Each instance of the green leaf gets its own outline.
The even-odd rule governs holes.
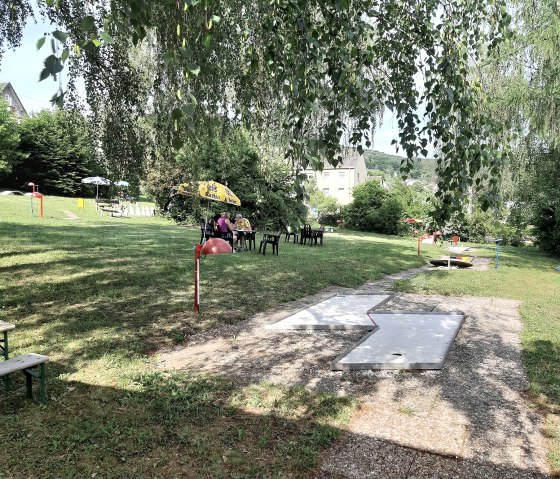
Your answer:
[[[174,108],[171,113],[171,117],[173,120],[177,120],[181,118],[183,114],[181,109],[179,108]]]
[[[202,42],[203,44],[206,48],[210,48],[212,37],[210,34],[211,33],[205,33],[202,38]]]
[[[96,38],[92,38],[91,40],[92,44],[96,47],[99,47],[101,45],[101,41],[100,40]]]
[[[62,71],[63,67],[62,63],[60,62],[59,58],[54,55],[50,55],[50,56],[46,58],[44,62],[45,68],[49,73],[49,74],[54,76],[55,75],[61,71]]]
[[[103,31],[99,33],[100,38],[102,39],[105,44],[109,45],[114,43],[114,39],[108,34],[104,31]]]
[[[168,51],[163,55],[163,59],[165,64],[168,65],[172,62],[174,58],[174,54],[172,51]]]
[[[64,104],[64,93],[58,93],[54,95],[53,95],[50,100],[51,104],[55,105],[56,106],[60,109],[62,109]]]
[[[39,38],[36,43],[36,49],[39,50],[41,49],[44,44],[46,40],[46,37],[44,36],[40,38]]]
[[[90,32],[95,26],[95,20],[93,16],[85,16],[80,23],[80,30],[85,33]]]
[[[62,43],[64,43],[67,39],[69,35],[68,34],[68,33],[57,30],[54,30],[56,31],[52,32],[53,37],[60,41]]]
[[[179,53],[180,51],[181,55],[188,59],[192,58],[193,54],[193,52],[192,48],[188,47],[180,47],[179,49]]]
[[[63,63],[68,59],[69,55],[69,50],[66,48],[62,51],[61,58],[62,63]]]
[[[76,54],[79,58],[81,54],[81,50],[79,45],[78,44],[74,44],[74,46],[73,46],[75,54]]]
[[[180,137],[176,136],[175,136],[172,141],[172,145],[175,150],[179,150],[183,145],[184,143],[182,139]]]
[[[50,76],[50,72],[45,67],[41,72],[40,74],[39,81],[43,81],[44,80]]]
[[[182,112],[188,117],[192,117],[194,113],[196,106],[195,104],[189,103],[181,107]]]
[[[198,76],[200,72],[200,67],[197,65],[193,63],[188,63],[187,66],[187,68],[193,75]]]
[[[45,0],[45,4],[46,3],[48,7],[52,7],[54,4],[55,0]]]

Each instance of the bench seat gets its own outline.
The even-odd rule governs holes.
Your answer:
[[[50,357],[46,356],[33,353],[21,356],[1,362],[0,363],[0,377],[4,376],[13,372],[29,368],[48,362],[49,358]]]
[[[20,356],[0,362],[0,377],[6,376],[11,373],[21,371],[25,374],[26,380],[26,395],[28,399],[33,399],[32,386],[32,379],[35,378],[39,379],[40,385],[40,398],[43,403],[46,399],[45,390],[46,376],[45,365],[49,360],[50,357],[38,354],[33,353]],[[32,370],[32,368],[36,367],[39,366],[39,371],[38,373]],[[6,388],[8,389],[8,383],[6,383]]]

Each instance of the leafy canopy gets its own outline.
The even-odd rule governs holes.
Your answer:
[[[85,77],[89,102],[98,106],[107,98],[120,103],[120,114],[136,115],[147,108],[155,114],[156,131],[162,143],[181,148],[200,132],[201,116],[219,114],[263,134],[284,148],[285,154],[299,172],[309,165],[321,170],[324,158],[334,165],[341,161],[340,149],[344,142],[362,150],[371,146],[373,129],[384,105],[395,113],[399,129],[398,143],[407,156],[402,165],[404,173],[412,170],[414,156],[427,156],[429,144],[436,148],[439,207],[433,214],[440,220],[461,207],[469,189],[489,185],[482,204],[486,208],[500,201],[499,172],[503,162],[501,126],[482,108],[484,97],[477,79],[470,75],[470,65],[495,48],[508,34],[509,17],[504,0],[421,0],[413,2],[400,0],[255,0],[250,6],[242,0],[91,0],[41,0],[42,12],[59,26],[50,36],[52,53],[47,57],[40,78],[56,77],[65,65]],[[141,76],[141,66],[133,64],[129,57],[134,47],[145,44],[156,74],[151,85],[132,80]],[[13,44],[18,42],[18,30],[3,32]],[[26,12],[22,6],[14,20],[21,25]],[[61,92],[52,99],[61,105],[65,95]],[[171,162],[172,153],[164,150],[163,155]]]

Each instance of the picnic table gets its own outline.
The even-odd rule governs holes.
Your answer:
[[[3,333],[3,337],[0,340],[0,348],[5,360],[9,360],[9,350],[8,335],[9,331],[14,330],[16,325],[0,321],[0,333]]]

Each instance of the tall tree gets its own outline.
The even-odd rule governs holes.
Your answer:
[[[5,180],[13,186],[20,188],[29,181],[39,184],[42,192],[49,194],[73,195],[82,188],[81,179],[99,173],[96,169],[96,162],[91,131],[84,118],[79,113],[65,112],[60,111],[54,112],[44,110],[39,113],[24,120],[20,125],[21,141],[19,149],[27,158],[22,162],[14,167],[12,174]]]
[[[559,160],[560,136],[560,10],[557,0],[545,0],[538,2],[514,0],[511,9],[515,12],[513,24],[516,35],[493,56],[483,70],[483,86],[489,93],[490,102],[486,105],[495,117],[503,119],[518,135],[513,154],[508,164],[509,187],[503,190],[513,204],[509,219],[511,223],[521,228],[530,223],[537,226],[537,235],[544,247],[560,256],[560,164]]]

